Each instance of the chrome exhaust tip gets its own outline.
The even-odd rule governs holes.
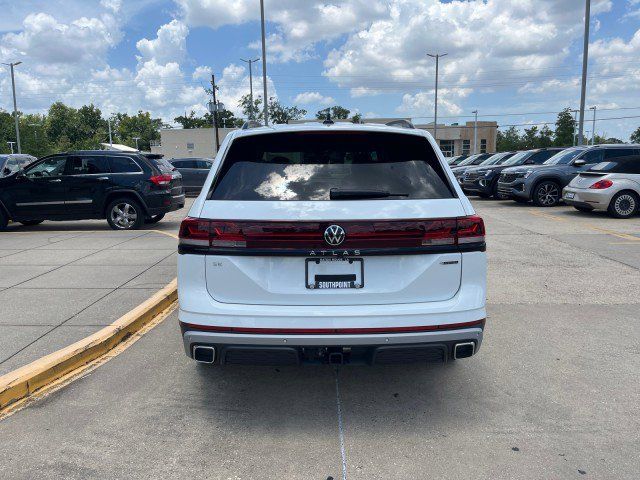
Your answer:
[[[201,363],[210,364],[214,363],[215,359],[215,348],[210,346],[200,346],[198,345],[193,347],[193,358],[196,362]]]
[[[454,359],[467,358],[472,356],[475,352],[475,342],[467,342],[455,344],[454,349]]]

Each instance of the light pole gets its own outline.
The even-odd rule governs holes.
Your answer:
[[[593,121],[592,132],[592,139],[591,144],[594,145],[595,145],[595,141],[596,123],[596,116],[597,106],[593,105],[595,106],[590,107],[591,110],[593,110]]]
[[[138,141],[142,138],[140,137],[133,137],[134,142],[135,140],[136,150],[140,151],[139,150]]]
[[[576,139],[577,129],[576,131],[577,123],[577,118],[578,110],[573,110],[574,114],[574,120],[573,137],[573,141],[572,145],[575,146],[576,144]]]
[[[441,54],[431,54],[429,53],[426,55],[432,58],[435,58],[436,63],[435,80],[435,89],[434,112],[434,139],[438,145],[437,136],[437,119],[438,97],[438,84],[439,62],[439,58],[447,55],[447,53]]]
[[[586,91],[588,57],[589,35],[590,13],[590,6],[591,0],[586,0],[585,11],[584,41],[583,52],[582,81],[581,91],[580,110],[578,137],[578,145],[582,145],[583,143],[584,115]]]
[[[254,113],[253,87],[252,86],[252,63],[256,62],[261,59],[259,58],[246,60],[241,58],[240,60],[246,63],[248,63],[249,67],[250,81],[250,106],[251,104],[250,113],[250,119],[253,119]]]
[[[23,62],[19,61],[20,62],[6,63],[2,63],[10,67],[12,87],[13,96],[14,114],[15,125],[16,137],[18,153],[21,154],[21,146],[19,128],[19,123],[17,107],[16,93],[15,84],[14,71],[14,67],[21,64]]]
[[[264,0],[260,0],[261,22],[262,58],[263,92],[263,107],[264,123],[266,127],[268,124],[268,107],[267,84],[266,54],[265,26]]]
[[[113,146],[112,135],[111,120],[112,119],[108,118],[108,125],[109,139],[110,147],[112,147]]]
[[[475,115],[474,126],[474,133],[473,154],[477,154],[477,125],[478,111],[477,109],[471,112]]]

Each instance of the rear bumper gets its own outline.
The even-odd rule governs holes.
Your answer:
[[[563,202],[568,205],[586,208],[593,210],[606,210],[610,204],[613,194],[603,190],[596,190],[584,191],[587,189],[581,189],[569,187],[565,187],[563,191]],[[573,198],[567,198],[567,193],[573,193]]]
[[[147,208],[148,214],[152,216],[154,215],[163,214],[183,208],[185,203],[185,193],[175,194],[163,193],[154,195],[152,199],[147,198]]]
[[[444,362],[454,359],[456,355],[455,345],[472,344],[473,355],[479,350],[483,335],[483,326],[436,331],[408,333],[341,335],[275,335],[241,334],[193,330],[188,326],[181,324],[185,352],[190,358],[194,358],[195,347],[213,347],[213,364],[270,365],[291,365],[333,363],[346,364],[391,364],[421,362]]]

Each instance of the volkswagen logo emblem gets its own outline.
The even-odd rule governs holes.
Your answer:
[[[337,246],[343,243],[344,239],[345,241],[346,234],[344,230],[341,226],[335,225],[331,225],[327,227],[324,233],[324,240],[328,245]]]

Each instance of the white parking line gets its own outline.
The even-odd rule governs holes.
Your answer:
[[[339,385],[339,370],[337,365],[335,369],[336,399],[337,408],[338,426],[340,447],[342,463],[342,480],[347,480],[347,465],[345,448],[344,437],[343,421]]]

